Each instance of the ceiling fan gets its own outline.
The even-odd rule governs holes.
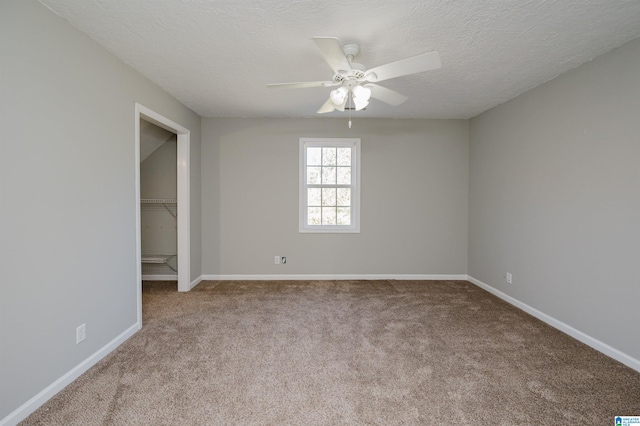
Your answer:
[[[353,43],[341,44],[338,38],[332,37],[314,37],[313,39],[322,56],[334,72],[332,80],[288,83],[267,84],[268,88],[291,88],[338,87],[330,92],[329,99],[318,109],[317,113],[328,113],[336,110],[344,111],[345,109],[359,111],[367,106],[371,97],[393,106],[397,106],[406,101],[408,97],[392,90],[376,84],[381,81],[440,68],[441,64],[439,53],[434,51],[383,65],[367,70],[363,65],[353,61],[360,51],[359,45]]]

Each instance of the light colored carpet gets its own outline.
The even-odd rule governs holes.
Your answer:
[[[234,282],[204,282],[188,293],[177,293],[175,283],[145,282],[143,297],[144,326],[142,330],[27,418],[24,425],[308,425],[347,424],[556,425],[560,424],[611,425],[615,415],[640,415],[640,374],[567,336],[465,281],[292,281]]]

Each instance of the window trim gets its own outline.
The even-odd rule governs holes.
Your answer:
[[[360,190],[361,186],[360,179],[361,159],[360,161],[361,149],[361,138],[299,138],[299,233],[360,233]],[[351,174],[352,182],[351,187],[352,191],[351,196],[351,225],[307,225],[307,195],[306,172],[306,147],[352,147],[352,157]]]

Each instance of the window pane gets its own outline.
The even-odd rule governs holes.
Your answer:
[[[322,164],[323,166],[327,166],[336,165],[336,155],[337,157],[336,150],[338,150],[334,147],[329,147],[331,148],[322,148]]]
[[[334,207],[322,207],[322,225],[336,225],[336,208]]]
[[[337,206],[350,206],[351,204],[351,189],[349,188],[338,188],[337,191]]]
[[[337,151],[337,165],[346,166],[351,166],[351,148],[338,148]]]
[[[337,224],[340,225],[349,225],[351,224],[351,220],[350,214],[351,212],[350,207],[341,207],[337,208]]]
[[[336,184],[336,167],[322,167],[322,184]]]
[[[351,185],[351,168],[349,167],[338,167],[337,170],[337,184],[342,185]]]
[[[320,166],[321,164],[321,148],[319,147],[311,147],[307,148],[307,165],[316,166]]]
[[[308,185],[319,184],[321,183],[321,167],[307,167],[307,183]]]
[[[319,188],[308,188],[307,201],[307,205],[310,206],[320,206],[321,204],[321,189]]]
[[[307,210],[307,225],[320,225],[321,223],[321,208],[319,207],[309,207]]]
[[[322,191],[322,206],[336,206],[336,189],[334,188],[323,188]]]

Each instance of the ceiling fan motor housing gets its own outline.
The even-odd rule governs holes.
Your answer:
[[[363,79],[365,75],[366,67],[362,64],[354,62],[350,62],[351,70],[339,70],[334,76],[334,81],[341,82],[346,79],[350,79],[352,78],[359,79]]]

